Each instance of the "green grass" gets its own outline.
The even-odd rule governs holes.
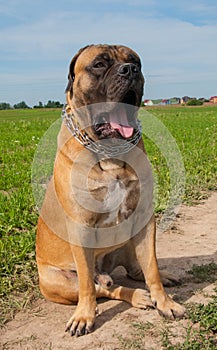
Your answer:
[[[37,276],[34,251],[35,251],[35,229],[38,215],[31,189],[31,166],[37,145],[43,135],[49,127],[60,115],[60,110],[16,110],[0,111],[0,125],[1,131],[0,148],[0,246],[1,276],[0,289],[2,312],[2,322],[7,321],[17,310],[25,305],[37,295]],[[205,197],[209,191],[216,190],[216,149],[217,107],[202,107],[156,108],[147,110],[156,116],[163,122],[175,139],[181,152],[186,171],[186,189],[182,199],[186,203],[191,203]],[[144,135],[147,152],[155,173],[157,174],[159,198],[156,211],[160,212],[165,209],[170,191],[170,175],[166,163],[166,159],[162,155],[159,148]]]
[[[0,126],[1,130],[0,147],[0,239],[0,254],[1,268],[0,289],[1,303],[0,322],[3,323],[12,317],[16,311],[24,307],[38,294],[37,283],[37,278],[35,258],[35,229],[38,213],[35,206],[31,188],[31,165],[37,144],[44,133],[49,127],[60,115],[60,111],[52,110],[20,110],[12,111],[0,111]]]
[[[166,320],[157,325],[150,322],[130,322],[130,330],[127,337],[123,337],[122,335],[114,334],[114,336],[119,340],[119,350],[144,350],[149,343],[150,338],[155,340],[156,344],[151,350],[156,350],[160,349],[165,350],[215,350],[217,346],[217,290],[215,290],[216,293],[206,305],[202,304],[187,304],[187,313],[186,318],[188,319],[186,324],[185,320],[176,321],[174,329],[173,327],[174,323]]]
[[[217,264],[216,264],[213,262],[208,264],[203,264],[199,266],[197,265],[193,265],[192,269],[189,271],[186,272],[190,274],[191,274],[193,278],[194,282],[199,282],[197,283],[206,282],[212,282],[217,279]]]
[[[170,325],[165,325],[161,332],[161,340],[164,350],[214,350],[217,346],[217,288],[215,288],[212,296],[206,304],[198,304],[192,303],[186,305],[188,322],[188,325],[183,328],[182,335],[183,340],[177,343],[175,342],[176,334],[169,329]],[[193,265],[192,270],[186,272],[192,275],[195,283],[210,282],[216,281],[217,267],[216,263],[208,263],[210,264]]]
[[[216,289],[216,295],[213,296],[211,301],[207,305],[201,304],[191,304],[187,306],[187,316],[189,320],[188,327],[183,330],[183,341],[179,342],[175,342],[176,336],[174,333],[169,330],[169,327],[165,327],[162,332],[161,339],[162,344],[164,350],[215,350],[217,346],[217,291]]]
[[[190,204],[194,203],[199,200],[207,197],[207,191],[217,190],[217,111],[216,107],[191,107],[166,107],[160,108],[156,107],[147,109],[147,111],[160,119],[171,134],[175,140],[181,153],[181,158],[184,164],[186,179],[186,186],[183,198],[184,202]],[[165,209],[167,201],[169,197],[170,189],[170,172],[166,164],[166,159],[161,153],[159,148],[145,136],[144,138],[147,152],[155,173],[158,179],[159,203],[156,209],[158,211]],[[161,133],[159,137],[165,136]]]

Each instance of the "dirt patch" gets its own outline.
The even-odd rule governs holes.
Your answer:
[[[165,321],[161,318],[156,310],[141,310],[133,308],[125,302],[102,300],[98,303],[100,314],[97,318],[95,332],[86,336],[78,338],[72,338],[64,331],[66,323],[73,312],[75,307],[60,305],[39,299],[27,311],[18,313],[13,321],[8,323],[1,333],[2,349],[7,350],[50,350],[72,349],[81,350],[109,350],[122,349],[124,339],[132,334],[132,324],[145,323],[150,326],[145,335],[145,349],[160,349],[158,341],[159,331]],[[180,286],[166,289],[178,302],[202,302],[206,301],[205,294],[212,293],[212,284],[207,282],[195,283],[191,275],[186,272],[193,268],[193,264],[200,265],[215,262],[217,265],[217,234],[216,230],[217,224],[217,193],[213,193],[205,202],[193,207],[182,206],[181,210],[171,230],[162,234],[158,233],[157,238],[157,252],[160,267],[180,277],[183,281]],[[125,285],[144,288],[144,284],[135,282],[127,278],[123,269],[118,267],[113,274],[114,280]],[[167,324],[179,338],[181,330],[180,325],[184,326],[188,320],[182,320]]]

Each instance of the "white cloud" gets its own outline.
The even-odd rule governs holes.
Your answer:
[[[52,12],[44,14],[30,23],[25,22],[9,28],[0,29],[0,36],[1,58],[7,61],[8,72],[4,72],[0,77],[2,86],[13,84],[13,78],[17,84],[22,84],[24,90],[33,80],[37,89],[45,91],[49,83],[49,89],[59,89],[62,96],[62,81],[65,81],[69,61],[79,48],[90,43],[118,43],[128,45],[137,50],[142,59],[144,72],[148,76],[155,75],[156,77],[146,79],[154,87],[169,84],[179,84],[190,83],[193,91],[192,82],[198,88],[198,82],[212,81],[217,79],[216,65],[217,59],[217,24],[198,26],[180,20],[168,18],[150,18],[147,12],[145,18],[142,13],[135,17],[128,13],[105,13],[99,16],[97,12],[93,13],[79,12],[73,11],[66,11]],[[25,62],[33,66],[28,69],[28,74],[25,67]],[[19,61],[19,70],[15,64]],[[23,68],[21,68],[21,62],[24,62]],[[11,73],[17,74],[11,78]],[[201,8],[199,3],[197,9]]]
[[[195,54],[199,55],[198,60],[208,58],[213,62],[216,57],[217,51],[217,43],[216,39],[217,29],[217,25],[198,27],[188,23],[176,20],[168,19],[153,19],[133,18],[129,15],[113,14],[107,14],[100,18],[93,14],[88,16],[81,13],[67,12],[63,12],[56,15],[47,16],[34,23],[21,25],[16,28],[0,30],[0,43],[2,52],[9,56],[13,52],[17,54],[17,57],[30,58],[34,57],[37,58],[63,58],[66,51],[70,51],[70,47],[74,48],[94,42],[110,42],[129,43],[138,47],[146,47],[148,53],[156,54],[153,59],[170,60],[171,54],[176,54],[176,59],[182,61],[186,56],[188,60],[193,58]]]

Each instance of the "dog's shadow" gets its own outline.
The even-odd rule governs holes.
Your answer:
[[[114,306],[110,307],[104,311],[100,313],[96,319],[95,328],[96,329],[100,328],[101,327],[107,322],[111,321],[114,317],[126,311],[132,307],[127,303],[126,302],[114,301]],[[103,298],[98,300],[98,305],[100,308],[100,304],[105,302],[108,300]]]
[[[165,287],[166,293],[173,295],[173,299],[182,304],[188,302],[191,297],[200,289],[204,289],[212,283],[211,281],[214,276],[211,276],[211,280],[207,281],[197,281],[191,273],[188,272],[192,270],[193,265],[205,265],[214,262],[217,264],[217,252],[213,254],[205,256],[194,256],[174,258],[165,258],[159,259],[160,270],[162,266],[163,269],[170,273],[175,274],[175,276],[180,278],[180,284],[175,286],[169,287]],[[107,322],[111,321],[114,317],[126,311],[132,307],[126,302],[115,301],[111,301],[114,305],[107,308],[105,306],[105,310],[100,313],[96,320],[96,330],[102,326]],[[121,267],[117,267],[112,274],[114,282],[123,286],[131,288],[138,288],[145,289],[145,283],[141,281],[137,281],[133,280],[127,276],[125,270]],[[108,301],[107,299],[103,298],[98,300],[98,304],[99,306]]]

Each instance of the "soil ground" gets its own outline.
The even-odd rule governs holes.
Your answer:
[[[165,322],[156,310],[141,310],[133,308],[125,302],[106,300],[101,300],[97,303],[101,314],[97,317],[95,331],[91,334],[77,338],[72,337],[64,331],[66,323],[75,308],[74,306],[67,306],[55,304],[39,298],[29,309],[18,313],[14,319],[8,323],[1,333],[2,349],[7,350],[67,350],[71,349],[80,350],[109,350],[122,349],[120,339],[132,337],[132,323],[147,322],[153,324],[145,334],[145,349],[160,349],[159,338],[159,330]],[[182,285],[175,287],[167,288],[167,292],[180,302],[203,302],[207,300],[204,295],[212,292],[213,285],[207,282],[196,283],[188,272],[194,264],[199,265],[215,262],[217,265],[217,193],[213,193],[207,200],[197,206],[189,207],[183,205],[171,229],[166,232],[157,234],[157,252],[160,268],[168,271],[182,279]],[[119,268],[114,271],[112,278],[117,282],[128,286],[144,288],[143,283],[133,281],[126,277],[123,269]],[[167,323],[179,339],[184,326],[189,320],[181,320]]]

